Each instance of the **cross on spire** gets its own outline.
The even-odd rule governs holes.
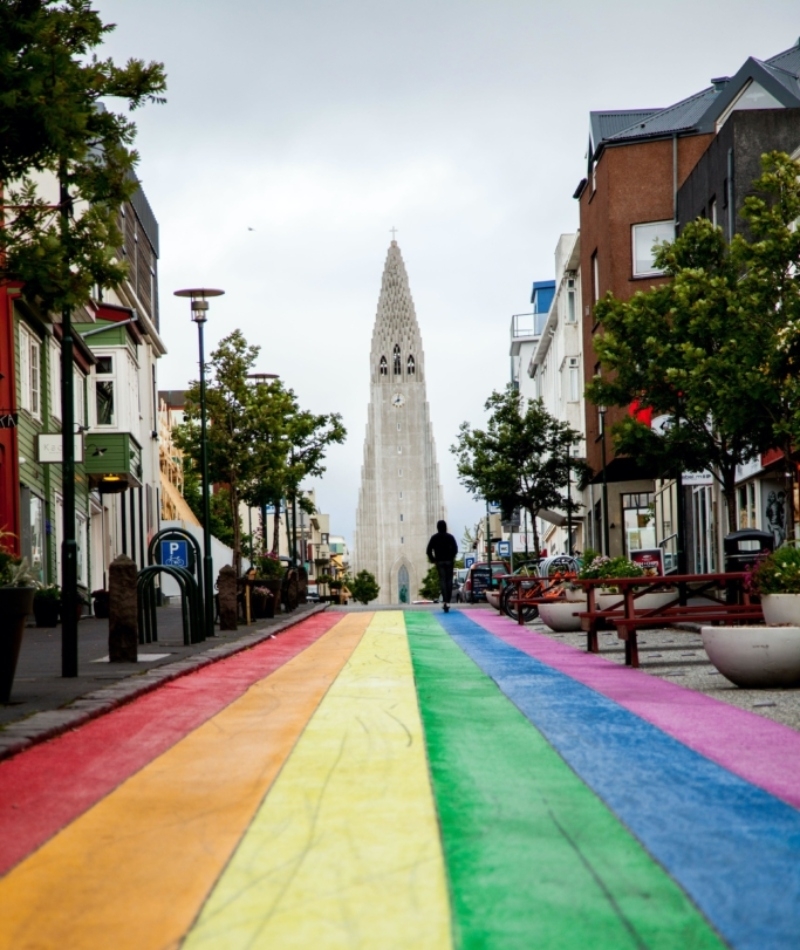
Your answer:
[[[396,234],[398,230],[394,227],[390,228],[390,232],[392,235],[392,239],[394,242],[396,238]]]

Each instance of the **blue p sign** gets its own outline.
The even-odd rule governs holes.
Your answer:
[[[185,568],[189,568],[188,542],[184,540],[161,540],[161,563],[169,566]]]

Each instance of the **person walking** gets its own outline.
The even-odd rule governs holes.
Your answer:
[[[454,562],[458,552],[458,546],[454,537],[447,532],[447,526],[445,520],[439,520],[437,524],[437,531],[430,539],[426,551],[429,562],[435,564],[438,572],[444,612],[449,612],[453,584]]]

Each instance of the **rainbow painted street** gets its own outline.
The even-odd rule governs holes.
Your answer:
[[[796,948],[800,938],[800,734],[781,725],[551,640],[486,611],[440,613],[384,611],[319,614],[256,647],[177,679],[106,716],[0,764],[0,948],[120,948],[507,948],[748,948]]]

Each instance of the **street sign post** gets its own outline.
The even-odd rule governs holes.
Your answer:
[[[168,566],[190,569],[188,541],[175,539],[161,541],[161,563]]]
[[[499,556],[504,558],[509,556],[511,553],[511,541],[498,541],[497,544],[497,552]]]
[[[474,564],[476,560],[476,556],[473,554],[469,554],[464,556],[464,566],[467,570]]]

